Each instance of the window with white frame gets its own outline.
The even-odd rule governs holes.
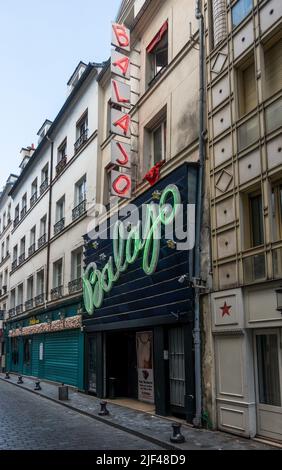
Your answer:
[[[80,279],[82,275],[82,263],[83,251],[82,247],[72,252],[71,257],[71,279],[72,281]]]
[[[53,287],[55,288],[62,287],[63,285],[63,261],[64,260],[60,259],[53,264]]]
[[[63,196],[58,202],[57,200],[56,207],[56,222],[58,222],[64,219],[65,215],[65,196]]]
[[[44,183],[48,181],[49,173],[49,164],[47,163],[44,167],[41,172],[41,183]]]
[[[67,138],[65,138],[63,142],[61,144],[58,149],[57,159],[57,163],[58,163],[66,158],[67,154]]]
[[[27,283],[27,300],[29,301],[33,299],[34,291],[34,281],[33,276],[32,276],[28,278]]]
[[[146,49],[148,61],[148,84],[150,84],[165,68],[168,64],[168,21],[166,21],[158,32],[147,47]]]
[[[45,216],[40,219],[40,237],[44,236],[45,234],[46,236],[47,224],[47,215],[43,215]]]
[[[44,292],[44,269],[41,269],[41,270],[37,272],[36,283],[36,289],[37,295],[42,295]]]
[[[86,198],[86,175],[84,175],[75,185],[75,206],[77,206],[83,202]]]

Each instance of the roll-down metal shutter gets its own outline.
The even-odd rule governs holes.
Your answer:
[[[46,379],[67,384],[69,385],[78,386],[79,355],[79,331],[67,331],[50,334],[45,336],[44,359],[44,375]]]

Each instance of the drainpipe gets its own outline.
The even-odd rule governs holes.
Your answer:
[[[196,411],[193,423],[195,427],[201,427],[202,409],[202,395],[201,364],[201,342],[200,319],[200,301],[201,279],[201,234],[202,224],[204,176],[205,154],[205,73],[204,69],[205,65],[204,36],[204,19],[201,11],[202,5],[201,0],[196,0],[196,10],[195,15],[199,22],[199,82],[200,86],[199,91],[199,171],[197,193],[196,220],[195,247],[195,264],[194,268],[195,276],[194,284],[195,294],[195,307],[194,330],[195,367],[195,391]]]
[[[47,139],[51,145],[51,149],[50,170],[49,199],[48,214],[48,221],[47,242],[47,264],[46,283],[45,304],[45,308],[48,301],[49,286],[49,282],[50,260],[50,250],[51,228],[51,222],[52,200],[52,192],[53,170],[54,148],[54,140],[53,142],[47,134]]]

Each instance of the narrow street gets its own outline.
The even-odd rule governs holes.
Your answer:
[[[161,448],[144,440],[138,438],[120,430],[108,426],[35,395],[0,381],[0,450],[118,450],[161,450]]]

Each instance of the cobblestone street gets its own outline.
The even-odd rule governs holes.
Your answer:
[[[153,444],[120,430],[111,427],[51,402],[39,396],[33,395],[28,392],[0,381],[0,450],[100,450],[128,450],[132,449],[141,450],[156,450],[161,448]]]

